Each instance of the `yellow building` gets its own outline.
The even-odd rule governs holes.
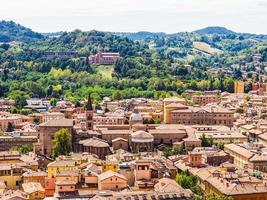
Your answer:
[[[45,192],[45,190],[40,183],[34,182],[30,182],[28,183],[24,183],[22,184],[22,188],[26,195],[27,199],[31,200],[38,199],[44,199],[46,197]]]
[[[199,183],[198,184],[204,191],[204,195],[212,194],[232,197],[233,200],[267,200],[267,192],[264,180],[260,179],[249,174],[245,172],[239,171],[235,171],[236,166],[230,163],[225,166],[218,168],[202,168],[198,169],[194,168],[189,169],[189,172],[198,178]]]
[[[242,168],[247,167],[249,163],[249,160],[254,154],[248,150],[235,144],[228,144],[224,145],[224,151],[229,154],[234,158],[234,163],[237,167]]]
[[[105,162],[103,165],[103,172],[110,171],[117,172],[118,170],[118,163],[116,162]]]
[[[22,171],[22,167],[16,165],[6,164],[0,164],[0,180],[3,181],[8,189],[14,189],[18,188],[20,183],[21,183]]]
[[[181,108],[186,107],[185,104],[186,106],[186,100],[181,98],[175,97],[169,97],[171,98],[166,98],[163,100],[164,106],[164,112],[163,117],[164,121],[166,124],[170,124],[171,122],[171,111]]]
[[[48,170],[48,176],[49,178],[53,178],[56,177],[57,172],[63,171],[67,171],[76,170],[78,169],[78,166],[77,166],[75,161],[71,160],[57,160],[53,162],[48,164],[47,168]]]
[[[234,84],[234,92],[237,93],[244,93],[244,91],[245,85],[243,81],[235,81]]]

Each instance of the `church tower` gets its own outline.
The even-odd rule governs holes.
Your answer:
[[[89,130],[93,130],[93,109],[92,102],[90,94],[89,93],[88,100],[86,107],[86,128]]]

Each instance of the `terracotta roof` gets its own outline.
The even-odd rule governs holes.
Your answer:
[[[267,155],[261,155],[263,154],[259,155],[257,154],[255,155],[251,158],[250,159],[251,162],[266,162],[267,160]]]
[[[154,189],[156,192],[181,192],[185,190],[180,186],[180,185],[175,182],[177,181],[167,178],[162,178],[161,180],[160,178],[157,184],[155,184]]]
[[[255,128],[255,126],[251,124],[247,125],[244,125],[240,127],[244,129],[250,130]]]
[[[163,100],[164,102],[169,101],[182,101],[186,102],[186,100],[182,98],[176,97],[168,97],[170,98],[166,98]]]
[[[64,119],[66,118],[63,119],[51,120],[47,122],[45,122],[39,125],[41,127],[73,127],[73,120],[71,119]]]
[[[104,140],[99,139],[99,138],[94,137],[92,138],[91,138],[79,141],[79,144],[81,144],[85,146],[100,147],[109,147],[109,144]]]
[[[169,108],[173,108],[186,109],[189,107],[187,106],[186,106],[180,103],[171,103],[166,106],[164,107]]]
[[[47,176],[47,173],[43,171],[36,171],[38,172],[34,171],[29,171],[24,173],[23,172],[23,177],[27,177],[42,176]]]
[[[185,130],[177,129],[149,129],[148,132],[153,135],[154,134],[186,134],[186,131]]]
[[[56,185],[60,186],[65,185],[76,185],[76,182],[68,180],[64,180],[56,182]]]
[[[25,193],[19,190],[8,190],[8,191],[4,193],[1,197],[1,200],[25,200],[27,199]]]
[[[56,176],[59,177],[74,176],[79,176],[80,172],[79,170],[59,170],[61,171],[57,171]]]
[[[106,135],[110,134],[114,135],[112,134],[127,134],[127,135],[132,133],[134,131],[127,129],[129,130],[125,130],[122,129],[118,130],[101,130],[102,135]]]
[[[267,132],[264,133],[260,135],[258,135],[259,138],[263,140],[267,141]]]
[[[35,182],[30,182],[28,183],[23,183],[22,186],[23,191],[29,194],[37,192],[45,192],[45,190],[42,186],[41,183]]]
[[[123,141],[127,142],[129,141],[123,138],[119,137],[114,139],[113,138],[112,143],[119,141]]]
[[[113,176],[126,180],[127,182],[127,179],[124,175],[114,172],[110,170],[108,171],[107,171],[99,175],[98,177],[100,181],[105,180],[105,179],[115,177]]]
[[[226,144],[224,147],[226,152],[227,152],[227,148],[228,149],[237,153],[248,159],[252,157],[254,154],[248,150],[242,147],[235,144]]]
[[[154,138],[150,133],[143,131],[135,131],[137,132],[133,132],[131,135],[132,138],[145,138],[143,139],[147,138],[151,139],[149,138],[153,139]]]
[[[71,160],[57,160],[53,162],[52,162],[47,165],[49,167],[54,167],[69,166],[75,166],[75,161]]]
[[[171,111],[173,113],[190,113],[188,112],[193,113],[203,112],[210,113],[221,113],[234,114],[234,112],[228,109],[218,106],[205,106],[201,107],[188,107],[188,109],[179,109]]]

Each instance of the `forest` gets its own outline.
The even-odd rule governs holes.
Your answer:
[[[246,82],[246,91],[251,90],[251,84],[258,80],[258,75],[254,76],[255,69],[259,68],[261,74],[266,73],[263,62],[267,62],[267,35],[243,34],[216,29],[172,34],[143,32],[137,33],[117,33],[94,31],[85,32],[80,30],[75,30],[71,32],[61,32],[57,34],[40,34],[13,22],[0,21],[0,97],[15,99],[17,108],[21,109],[25,104],[28,98],[68,99],[75,103],[84,99],[90,92],[96,104],[106,95],[115,99],[138,97],[158,98],[175,95],[181,95],[188,89],[199,91],[219,89],[223,91],[234,92],[234,80],[248,78]],[[108,66],[110,70],[110,75],[105,71],[106,67],[88,63],[88,56],[98,52],[119,52],[121,57],[114,65]],[[47,58],[43,56],[45,52],[58,51],[75,52],[80,56],[68,59],[64,58]],[[253,54],[261,54],[260,62],[253,63]],[[20,45],[11,45],[11,41],[20,41]],[[209,69],[215,69],[217,73],[211,73]],[[244,67],[247,63],[251,63],[250,67]]]

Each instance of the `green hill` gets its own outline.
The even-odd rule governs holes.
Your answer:
[[[208,27],[194,31],[195,32],[199,34],[225,34],[223,35],[232,34],[236,34],[236,33],[224,27],[216,26],[212,26]]]
[[[4,21],[0,21],[0,42],[20,41],[26,43],[38,40],[43,38],[45,37],[41,34],[36,32],[34,32],[30,29],[15,23],[16,22],[10,21],[6,21],[2,20]]]

